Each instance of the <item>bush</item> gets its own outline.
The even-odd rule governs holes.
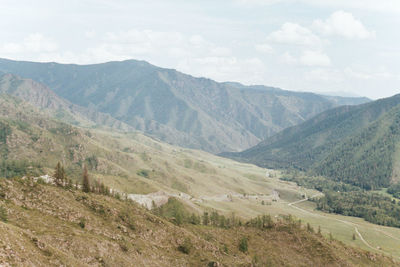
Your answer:
[[[5,222],[9,221],[8,220],[8,216],[7,211],[4,207],[0,206],[0,221]]]
[[[178,250],[182,252],[182,253],[189,254],[193,247],[192,243],[190,238],[187,237],[182,244],[178,246]]]
[[[121,220],[127,225],[129,229],[134,230],[136,229],[134,218],[131,215],[131,211],[128,209],[123,209],[118,215]]]
[[[83,218],[80,218],[80,220],[78,224],[83,230],[85,227],[85,222],[86,222],[85,218],[81,217]]]
[[[153,211],[156,215],[161,216],[170,220],[174,223],[178,225],[180,225],[189,221],[190,221],[190,216],[188,212],[182,203],[177,199],[173,197],[169,198],[167,203],[159,207],[154,209],[154,211]]]
[[[149,178],[149,171],[147,170],[142,169],[138,171],[137,170],[137,175],[141,176],[145,178]]]
[[[248,238],[246,237],[244,237],[240,240],[239,245],[239,250],[244,253],[246,253],[248,250]]]

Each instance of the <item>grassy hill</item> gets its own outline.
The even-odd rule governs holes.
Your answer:
[[[74,104],[111,115],[115,119],[169,143],[186,147],[200,149],[211,152],[239,151],[250,147],[285,128],[302,122],[325,110],[339,105],[365,103],[369,99],[359,98],[327,97],[310,93],[293,92],[262,86],[246,86],[236,83],[220,83],[204,78],[197,78],[169,69],[159,68],[146,62],[132,60],[90,65],[73,65],[50,63],[23,62],[0,59],[0,72],[11,73],[35,80],[47,86],[57,94]]]
[[[0,264],[7,266],[57,266],[61,265],[76,266],[266,266],[397,266],[396,262],[389,258],[379,255],[344,246],[341,242],[331,241],[316,233],[312,233],[305,226],[299,227],[297,222],[289,220],[280,220],[263,229],[249,225],[224,228],[210,226],[186,224],[178,226],[163,218],[156,216],[131,202],[100,195],[39,184],[27,179],[0,179],[0,236]]]
[[[270,170],[220,157],[201,151],[176,147],[138,133],[125,133],[103,129],[72,126],[54,118],[45,110],[40,110],[14,97],[3,95],[0,99],[0,150],[2,157],[0,164],[0,176],[6,177],[21,176],[38,176],[42,174],[52,175],[59,160],[65,168],[68,177],[75,181],[80,180],[83,163],[88,167],[92,181],[98,180],[110,187],[128,194],[136,194],[140,198],[151,198],[148,193],[164,192],[167,196],[176,196],[190,212],[200,213],[217,211],[226,216],[231,216],[232,212],[243,221],[266,213],[278,218],[292,214],[316,229],[321,226],[323,235],[328,238],[330,233],[339,240],[353,247],[359,247],[374,252],[384,253],[388,255],[400,256],[400,241],[390,236],[399,236],[400,230],[371,224],[359,219],[331,214],[323,214],[315,210],[316,206],[309,202],[305,212],[290,204],[304,199],[304,195],[311,196],[318,192],[297,186],[293,183],[279,180],[282,175],[279,171]],[[354,241],[350,237],[355,233],[354,224],[373,249],[358,239]],[[389,235],[382,235],[382,230]]]
[[[297,126],[287,129],[254,147],[240,153],[225,154],[228,156],[257,164],[264,167],[283,168],[293,168],[310,171],[340,181],[368,189],[387,187],[392,183],[399,181],[398,150],[400,124],[400,94],[392,97],[357,106],[349,106],[341,107],[327,111]]]
[[[265,172],[260,169],[255,176],[251,167],[244,166],[242,172],[238,173],[236,165],[241,165],[230,160],[228,165],[219,158],[204,152],[184,149],[172,146],[145,136],[139,133],[129,133],[111,132],[106,130],[75,127],[53,118],[47,114],[16,98],[4,95],[0,99],[0,146],[3,159],[0,172],[2,176],[9,177],[16,175],[22,175],[28,171],[37,174],[51,173],[59,160],[63,164],[70,178],[75,179],[79,177],[83,164],[87,165],[91,173],[112,187],[127,193],[146,193],[164,190],[179,192],[183,192],[197,196],[205,194],[219,194],[231,192],[245,193],[241,187],[244,181],[250,193],[265,187],[259,184],[259,172],[264,176]],[[19,167],[18,171],[11,171],[17,164]],[[210,183],[215,186],[210,189]]]

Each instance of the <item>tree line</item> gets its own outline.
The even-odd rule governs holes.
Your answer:
[[[400,205],[395,200],[381,194],[366,191],[350,192],[335,192],[329,191],[325,192],[325,196],[317,200],[316,199],[317,208],[323,211],[333,213],[342,214],[348,216],[352,216],[364,218],[365,220],[376,224],[395,227],[400,227]]]
[[[79,189],[86,193],[90,192],[105,195],[112,196],[120,198],[120,194],[114,190],[112,190],[102,182],[97,179],[93,180],[90,177],[86,165],[84,165],[81,178],[81,182],[79,184],[78,180],[73,183],[72,179],[68,178],[63,167],[59,161],[55,168],[54,174],[53,175],[55,184],[60,187]]]
[[[323,192],[324,196],[318,199],[311,201],[315,201],[319,210],[331,213],[335,213],[349,216],[360,217],[372,223],[395,227],[400,227],[400,203],[390,197],[386,196],[382,194],[369,191],[357,186],[338,181],[331,180],[321,176],[313,177],[297,171],[298,172],[286,173],[282,180],[295,182],[297,185]],[[391,185],[386,191],[396,197],[400,196],[400,183]]]

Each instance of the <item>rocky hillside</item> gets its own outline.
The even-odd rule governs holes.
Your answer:
[[[367,189],[372,189],[389,186],[392,182],[398,182],[400,177],[399,166],[400,124],[400,94],[392,97],[353,107],[341,107],[327,111],[297,126],[289,128],[248,150],[239,153],[225,154],[227,156],[258,164],[265,167],[286,168],[294,168],[311,171],[331,178],[340,181],[352,184]]]
[[[77,105],[108,114],[120,121],[170,143],[192,148],[199,148],[210,152],[239,151],[250,147],[285,128],[302,122],[329,108],[344,104],[357,104],[367,102],[366,98],[348,98],[323,96],[309,93],[299,93],[261,86],[246,86],[236,83],[220,83],[204,78],[197,78],[169,69],[160,68],[142,61],[132,60],[91,65],[71,65],[51,63],[22,62],[0,59],[0,72],[13,73],[25,78],[29,78],[46,85],[58,95]]]
[[[5,266],[180,266],[357,266],[396,266],[396,262],[389,258],[345,246],[339,242],[327,239],[290,220],[281,220],[271,224],[266,228],[251,226],[233,226],[226,228],[188,224],[176,225],[165,219],[154,215],[130,202],[116,199],[112,197],[81,192],[74,189],[65,189],[53,186],[38,184],[29,179],[0,179],[0,265]]]
[[[139,133],[123,133],[77,127],[53,119],[50,115],[17,98],[6,95],[0,95],[0,151],[2,159],[0,163],[0,177],[7,177],[22,176],[26,174],[51,174],[58,161],[63,164],[67,172],[68,177],[76,180],[80,175],[82,164],[88,166],[90,173],[107,185],[127,193],[144,194],[161,190],[173,193],[183,192],[195,196],[199,196],[207,194],[218,195],[233,191],[239,193],[247,192],[252,193],[271,190],[271,186],[261,183],[266,179],[253,177],[254,169],[263,176],[265,172],[262,168],[236,166],[236,162],[226,160],[205,152],[185,149],[169,145],[145,136]]]
[[[40,109],[45,112],[50,116],[70,124],[87,126],[105,126],[126,131],[134,131],[133,127],[126,124],[115,119],[109,115],[104,113],[98,112],[96,110],[76,105],[58,96],[51,90],[44,85],[29,79],[25,79],[12,74],[0,74],[0,93],[7,95],[14,96]]]

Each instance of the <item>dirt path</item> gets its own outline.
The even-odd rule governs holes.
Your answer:
[[[323,217],[327,218],[327,216],[315,213],[311,211],[306,210],[296,206],[295,205],[309,200],[310,199],[323,195],[324,194],[320,193],[317,194],[310,197],[307,197],[301,200],[295,201],[287,204],[291,207],[301,211],[304,213],[310,214],[313,216],[319,217]],[[380,252],[380,253],[385,252],[374,247],[367,242],[364,238],[359,231],[357,227],[358,225],[355,223],[335,218],[329,218],[343,223],[350,226],[354,226],[355,231],[359,237],[362,242],[368,247],[373,250]],[[389,234],[383,231],[378,229],[373,229],[380,232],[381,232],[389,237],[390,237],[396,240],[400,239],[396,238]],[[400,259],[400,256],[395,258]]]
[[[365,245],[374,250],[378,250],[379,252],[379,250],[371,246],[363,237],[360,232],[359,232],[357,227],[355,227],[355,230],[358,235],[360,238],[360,239]]]

